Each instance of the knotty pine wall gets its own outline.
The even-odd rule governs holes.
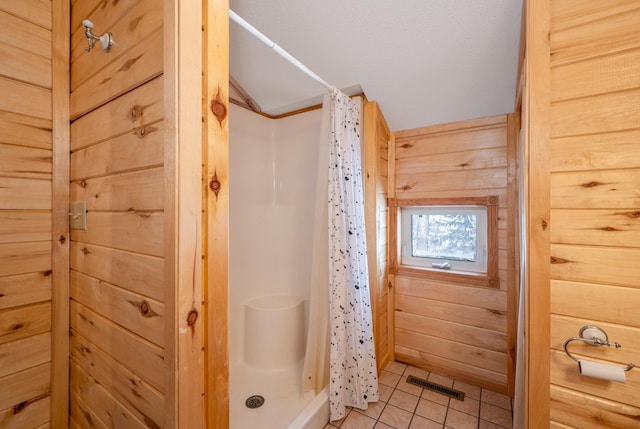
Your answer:
[[[570,349],[578,356],[620,366],[637,361],[640,354],[640,146],[640,40],[640,2],[608,0],[586,4],[577,0],[552,0],[551,4],[550,101],[550,226],[551,280],[550,284],[551,336],[551,427],[573,427],[585,429],[600,427],[621,428],[637,427],[640,413],[640,370],[628,371],[626,384],[603,381],[580,376],[577,364],[566,356],[562,346],[566,339],[577,335],[582,326],[592,324],[602,327],[612,340],[623,344],[621,349],[572,344]]]
[[[388,212],[387,208],[388,188],[388,155],[391,138],[391,134],[377,102],[364,102],[364,156],[363,160],[365,181],[365,218],[367,234],[369,277],[374,335],[378,372],[382,371],[389,360],[393,360],[392,340],[393,318],[393,294],[389,293],[391,284],[388,275]]]
[[[52,299],[52,140],[52,13],[51,2],[14,1],[0,3],[0,106],[0,428],[25,428],[48,427],[51,407]]]
[[[145,0],[136,3],[91,1],[76,2],[72,7],[71,78],[70,201],[87,201],[88,230],[71,230],[70,261],[70,355],[70,415],[72,423],[80,427],[94,427],[94,421],[125,427],[165,427],[165,325],[166,321],[164,267],[164,142],[162,1]],[[98,46],[88,53],[84,50],[87,44],[81,22],[85,17],[93,20],[96,35],[110,30],[119,45],[107,54]]]
[[[509,149],[509,145],[514,145],[517,137],[513,114],[395,132],[395,154],[389,157],[394,160],[393,190],[397,199],[408,198],[468,197],[495,195],[499,196],[499,288],[495,288],[437,281],[397,274],[395,278],[395,359],[506,393],[511,393],[513,388],[513,361],[515,349],[513,314],[515,308],[508,306],[510,295],[515,293],[515,260],[511,246],[515,246],[515,230],[507,218],[515,215],[516,202],[508,199],[513,184],[507,171],[515,165],[515,151]]]

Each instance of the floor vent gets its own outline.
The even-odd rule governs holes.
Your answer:
[[[460,391],[425,380],[411,375],[407,377],[406,382],[438,393],[442,394],[461,401],[465,401],[464,400],[465,393]]]
[[[246,399],[245,404],[247,407],[252,409],[261,407],[264,404],[265,400],[263,396],[259,395],[252,395]]]

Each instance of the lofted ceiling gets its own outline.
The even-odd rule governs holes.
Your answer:
[[[231,9],[329,83],[350,94],[364,92],[369,100],[378,102],[392,131],[513,112],[516,89],[522,0],[229,0]],[[230,75],[264,113],[277,115],[320,103],[325,88],[290,64],[231,20],[230,25]]]

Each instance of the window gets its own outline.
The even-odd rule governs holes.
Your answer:
[[[487,235],[486,206],[454,206],[445,206],[402,207],[401,212],[402,249],[401,256],[402,264],[433,268],[486,273],[487,251]]]
[[[499,200],[497,196],[478,197],[427,198],[409,199],[390,199],[390,226],[395,233],[390,234],[390,248],[398,250],[390,255],[390,269],[391,273],[469,285],[499,287],[498,270],[498,204]]]

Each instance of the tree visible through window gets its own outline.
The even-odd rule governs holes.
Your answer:
[[[477,234],[477,216],[473,214],[413,214],[411,218],[412,256],[429,258],[458,260],[475,262],[477,258],[476,244]]]

